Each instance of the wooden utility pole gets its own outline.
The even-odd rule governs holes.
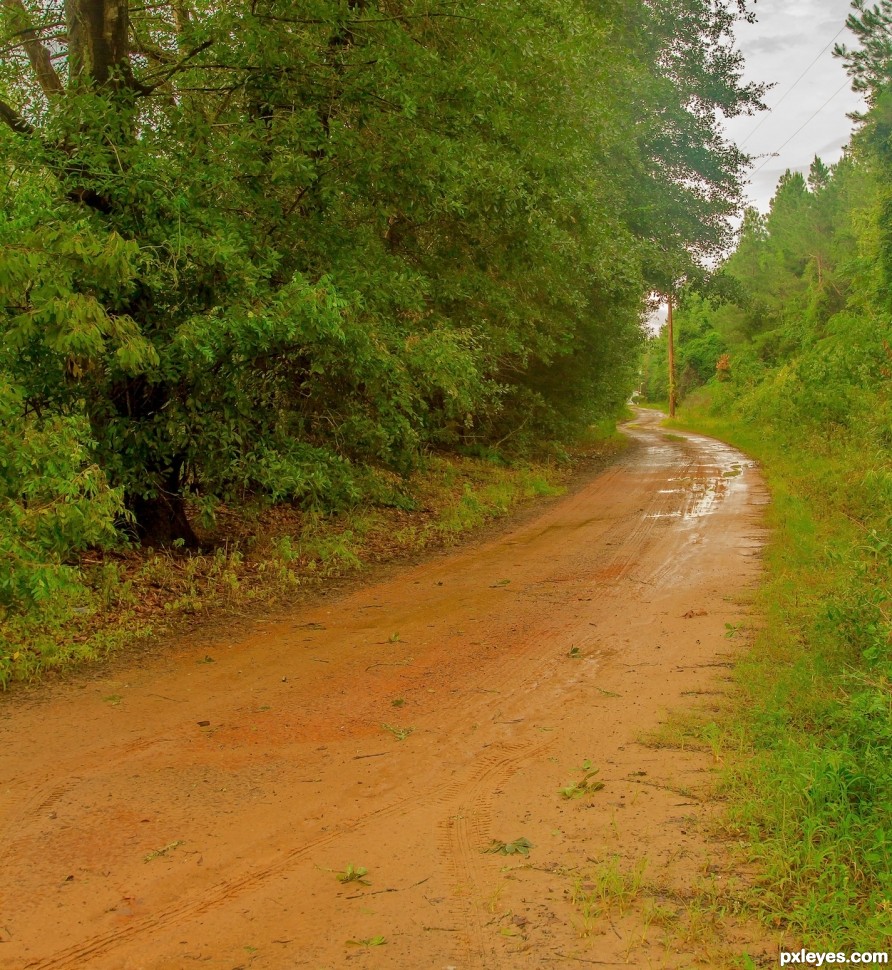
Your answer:
[[[669,417],[674,419],[676,410],[676,388],[674,342],[673,315],[673,299],[671,291],[668,296],[667,334],[668,340],[668,381],[669,403]]]

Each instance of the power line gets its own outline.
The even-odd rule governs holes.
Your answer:
[[[829,105],[831,101],[839,95],[843,90],[849,86],[849,80],[846,80],[802,125],[780,146],[774,151],[769,154],[759,167],[754,170],[752,174],[753,176],[759,172],[771,159],[777,157],[782,150],[806,127]]]
[[[823,55],[837,39],[846,29],[845,23],[831,40],[814,58],[794,82],[785,92],[776,104],[771,107],[758,123],[740,144],[741,149],[765,123],[789,95],[798,85]]]

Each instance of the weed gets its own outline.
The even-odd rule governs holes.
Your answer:
[[[741,423],[713,419],[702,410],[685,421],[748,450],[764,467],[774,500],[768,512],[772,535],[764,556],[766,576],[755,603],[759,619],[751,650],[735,670],[737,689],[728,710],[712,728],[705,724],[691,731],[725,766],[723,783],[728,809],[724,825],[758,867],[754,884],[742,903],[769,925],[787,926],[810,949],[882,948],[892,927],[887,901],[892,897],[892,842],[892,733],[889,702],[892,667],[890,607],[892,498],[889,455],[872,444],[869,421],[841,436],[825,427],[759,425],[757,432]],[[725,635],[736,638],[742,627],[729,623]]]
[[[648,863],[646,859],[639,860],[631,869],[623,869],[617,856],[599,864],[595,868],[575,878],[571,892],[571,900],[582,916],[584,935],[590,935],[598,919],[613,912],[623,915],[640,896]]]
[[[505,889],[505,884],[501,884],[493,890],[488,899],[487,908],[490,914],[494,914],[498,911],[500,901]]]
[[[599,769],[588,770],[583,778],[579,781],[571,783],[559,789],[559,793],[565,800],[576,799],[600,790],[604,788],[604,783],[600,781],[593,781],[594,776],[598,774]]]
[[[339,882],[343,884],[354,882],[367,886],[372,884],[365,878],[368,874],[368,870],[361,866],[355,866],[349,863],[343,872],[336,873],[336,877]]]
[[[377,936],[365,939],[353,940],[353,939],[346,941],[346,945],[350,946],[373,947],[381,946],[386,944],[386,939],[382,934]]]
[[[403,741],[409,737],[414,731],[414,727],[400,727],[384,723],[383,722],[382,728],[392,734],[397,741]]]

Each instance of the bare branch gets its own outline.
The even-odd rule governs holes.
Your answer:
[[[4,47],[9,44],[13,43],[16,39],[29,32],[33,31],[39,34],[47,30],[56,29],[67,26],[65,21],[58,21],[56,22],[37,25],[32,25],[23,29],[15,30],[0,42]]]
[[[148,60],[154,61],[159,64],[167,66],[175,63],[175,56],[158,47],[151,45],[136,38],[131,45],[131,54],[141,55]]]

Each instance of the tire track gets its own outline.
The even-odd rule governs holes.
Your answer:
[[[406,806],[417,802],[418,792],[413,790],[410,794],[385,807],[366,813],[358,818],[340,823],[333,831],[287,851],[271,863],[251,869],[238,877],[226,880],[204,893],[201,899],[171,904],[156,912],[135,920],[126,926],[113,929],[96,935],[43,958],[37,958],[23,965],[23,970],[82,970],[88,960],[100,957],[121,945],[149,934],[187,922],[261,886],[270,879],[290,869],[312,851],[361,828],[369,822],[404,813]],[[435,796],[450,785],[444,784],[427,790],[426,794]]]
[[[464,968],[498,968],[501,964],[495,948],[487,943],[484,923],[477,898],[477,890],[480,882],[478,858],[491,829],[491,802],[493,790],[506,781],[518,770],[523,762],[539,755],[550,747],[552,739],[533,744],[520,742],[502,747],[502,757],[494,753],[480,761],[466,784],[459,791],[460,799],[453,804],[451,812],[438,822],[439,836],[437,841],[453,894],[449,904],[450,919],[463,930],[455,942],[460,949],[453,958]]]
[[[108,745],[91,755],[94,768],[85,771],[83,761],[70,758],[67,763],[56,764],[56,775],[63,774],[66,780],[60,783],[48,784],[36,789],[30,788],[31,797],[27,800],[18,794],[16,798],[17,815],[8,817],[0,829],[0,841],[7,847],[21,834],[26,824],[47,813],[60,801],[85,783],[108,775],[122,766],[131,766],[139,760],[165,745],[176,743],[177,739],[164,737]],[[52,782],[52,775],[45,782]]]
[[[153,934],[189,921],[261,886],[270,879],[287,871],[311,852],[363,827],[369,823],[404,813],[406,807],[417,803],[418,792],[413,789],[409,794],[388,805],[339,824],[333,831],[287,851],[270,864],[254,868],[235,878],[226,880],[204,893],[201,899],[171,904],[157,912],[142,917],[125,926],[112,929],[72,945],[48,957],[37,958],[23,965],[23,970],[81,970],[87,962],[105,955],[110,951],[145,934]],[[476,788],[490,780],[509,777],[522,761],[545,749],[550,741],[531,746],[527,743],[519,742],[504,747],[501,752],[488,753],[475,762],[467,783]],[[426,797],[442,802],[455,798],[466,787],[460,782],[450,780],[425,791]]]

